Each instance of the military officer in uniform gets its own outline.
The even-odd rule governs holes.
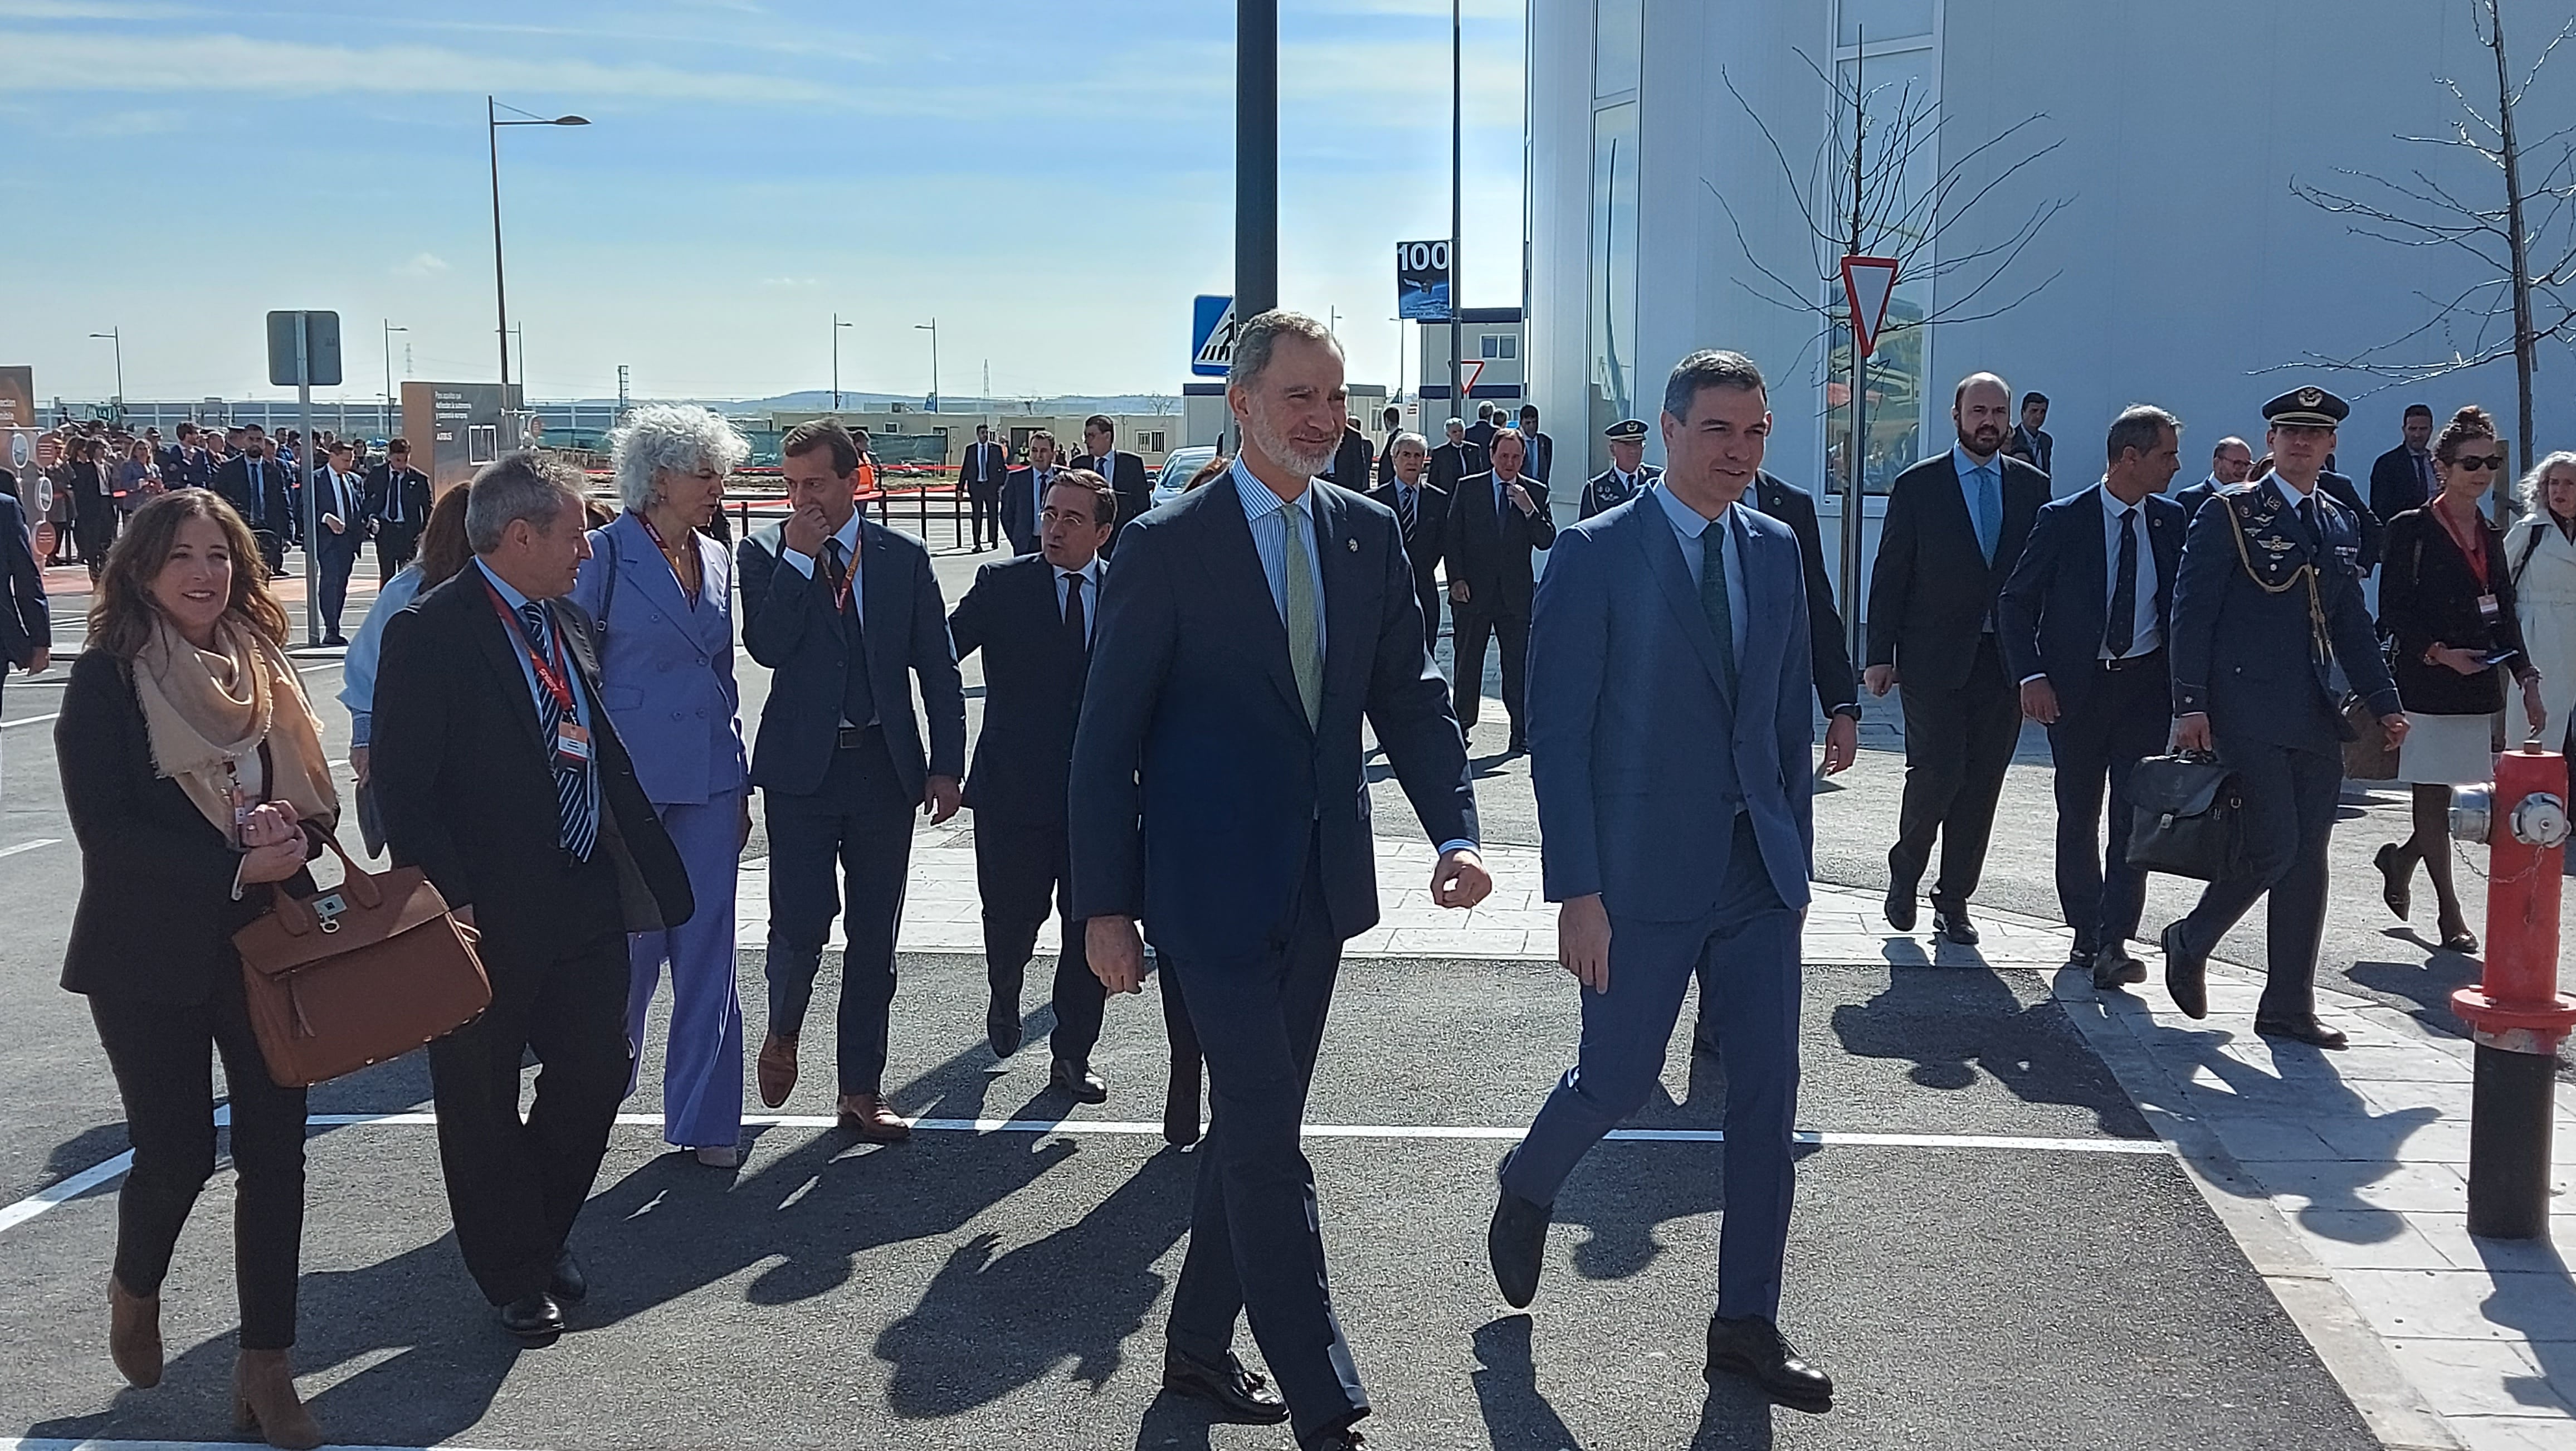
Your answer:
[[[2320,485],[2347,403],[2322,388],[2304,386],[2264,405],[2273,470],[2250,483],[2223,488],[2191,518],[2173,592],[2170,651],[2176,748],[2217,751],[2243,792],[2244,862],[2240,872],[2208,884],[2194,910],[2162,932],[2168,991],[2186,1016],[2206,1016],[2206,956],[2258,897],[2268,893],[2268,979],[2254,1016],[2256,1033],[2336,1050],[2346,1038],[2314,1015],[2313,975],[2327,900],[2327,858],[2342,776],[2341,745],[2349,737],[2330,678],[2337,664],[2385,727],[2390,750],[2403,740],[2408,724],[2383,659],[2359,585],[2365,546],[2359,517]]]
[[[1646,485],[1661,475],[1661,469],[1642,462],[1644,443],[1650,428],[1645,421],[1631,418],[1617,422],[1604,429],[1613,467],[1590,479],[1581,494],[1578,517],[1588,519],[1636,496]]]

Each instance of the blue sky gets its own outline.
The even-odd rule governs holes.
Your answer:
[[[844,388],[925,392],[934,315],[947,393],[978,393],[987,359],[996,395],[1176,390],[1185,376],[1189,298],[1230,289],[1234,5],[1225,0],[412,0],[406,4],[0,0],[0,194],[9,197],[0,362],[33,364],[40,398],[101,399],[114,390],[110,345],[87,334],[121,327],[130,398],[266,397],[260,318],[271,307],[333,308],[343,314],[352,401],[382,391],[382,319],[395,323],[394,371],[425,379],[489,379],[496,368],[483,96],[595,125],[501,133],[510,297],[537,396],[607,395],[628,363],[637,395],[754,396],[829,385],[829,315],[841,313]],[[1393,242],[1447,232],[1448,0],[1282,0],[1282,297],[1289,306],[1341,312],[1355,380],[1393,377]],[[1519,301],[1521,0],[1467,0],[1464,299],[1471,306]]]

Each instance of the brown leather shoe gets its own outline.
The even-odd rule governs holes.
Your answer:
[[[880,1096],[875,1094],[844,1094],[838,1100],[838,1126],[867,1142],[892,1143],[907,1141],[911,1135],[911,1126],[888,1107]]]
[[[798,1078],[797,1036],[770,1032],[756,1057],[756,1075],[759,1094],[764,1104],[773,1109],[782,1106],[792,1093]]]
[[[163,1377],[164,1351],[160,1327],[160,1297],[132,1295],[112,1273],[109,1298],[111,1314],[110,1347],[112,1361],[132,1386],[148,1389],[157,1385]]]
[[[292,1451],[308,1451],[323,1444],[323,1434],[295,1390],[287,1354],[284,1350],[242,1351],[237,1356],[233,1382],[235,1430],[259,1432],[270,1445]]]

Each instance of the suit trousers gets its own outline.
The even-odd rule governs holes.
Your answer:
[[[594,1183],[631,1071],[625,1028],[630,971],[615,871],[604,847],[583,864],[563,863],[545,895],[546,913],[477,912],[481,955],[494,995],[485,1014],[428,1046],[441,1159],[460,1249],[470,1273],[490,1303],[504,1305],[543,1289]],[[532,1105],[523,1121],[519,1108],[522,1057],[532,1049],[541,1064]]]
[[[1472,603],[1452,606],[1453,636],[1453,690],[1456,710],[1462,730],[1473,728],[1479,714],[1487,640],[1491,636],[1500,653],[1501,695],[1513,740],[1522,738],[1530,619],[1526,612],[1516,615],[1491,613]]]
[[[119,1192],[114,1274],[129,1292],[146,1297],[158,1294],[186,1219],[217,1163],[211,1059],[223,1063],[230,1114],[230,1148],[237,1176],[234,1207],[235,1268],[243,1350],[283,1350],[295,1343],[301,1229],[304,1211],[306,1093],[274,1084],[249,1023],[237,957],[225,951],[211,998],[199,1004],[174,1005],[91,994],[90,1010],[119,1089],[133,1153],[132,1165]]]
[[[1936,907],[1962,907],[1972,897],[1980,879],[2001,787],[2018,739],[2021,718],[2017,686],[2006,679],[1993,635],[1984,635],[1965,681],[1953,690],[1902,684],[1906,769],[1897,842],[1888,855],[1894,883],[1910,892],[1928,867],[1936,837],[1941,851],[1941,869],[1931,896]]]
[[[1802,987],[1799,912],[1785,906],[1765,867],[1749,815],[1739,815],[1725,881],[1713,912],[1686,922],[1635,921],[1612,915],[1609,991],[1582,990],[1579,1061],[1553,1089],[1523,1140],[1505,1160],[1500,1181],[1513,1195],[1549,1206],[1577,1163],[1605,1134],[1643,1107],[1658,1083],[1685,990],[1703,972],[1716,991],[1702,999],[1702,1029],[1718,1042],[1727,1076],[1717,1314],[1777,1319],[1794,1186],[1793,1127],[1799,1078],[1798,1025]]]
[[[2222,762],[2237,775],[2244,795],[2245,871],[2209,884],[2181,924],[2185,945],[2196,952],[2208,952],[2267,891],[2267,982],[2257,1006],[2258,1020],[2298,1018],[2314,1011],[2313,976],[2327,903],[2328,850],[2341,790],[2342,761],[2331,740],[2315,751],[2221,736],[2216,739]]]
[[[918,803],[897,780],[880,731],[869,730],[855,747],[836,752],[819,791],[804,795],[767,789],[764,796],[770,849],[771,920],[767,968],[770,1032],[788,1036],[801,1034],[833,918],[842,916],[846,944],[836,1022],[838,1091],[844,1095],[881,1093],[887,1058],[890,1008],[896,989],[894,954]],[[837,865],[847,888],[846,910],[834,873]]]
[[[976,549],[984,548],[988,539],[994,546],[1001,543],[1000,504],[999,487],[987,489],[969,489],[968,494],[971,518],[972,538]]]
[[[94,580],[98,577],[120,527],[122,515],[110,500],[87,495],[79,500],[71,532],[80,555]]]
[[[379,569],[379,581],[388,580],[416,557],[421,525],[411,522],[380,521],[375,542],[375,553]]]
[[[2170,681],[2166,670],[2153,666],[2097,670],[2080,711],[2064,712],[2048,729],[2054,765],[2054,787],[2058,813],[2054,871],[2063,918],[2073,931],[2078,951],[2118,948],[2137,931],[2146,893],[2146,873],[2127,862],[2134,810],[2129,783],[2138,760],[2161,751],[2169,729]],[[2109,798],[2107,845],[2102,820],[2106,781]]]
[[[1052,1004],[1056,1021],[1050,1044],[1053,1057],[1086,1063],[1101,1034],[1107,992],[1088,966],[1084,924],[1068,916],[1070,887],[1068,835],[1064,822],[1012,822],[977,813],[973,835],[989,983],[996,997],[1016,1001],[1040,931],[1053,907],[1061,917],[1060,943],[1053,974]]]
[[[1417,596],[1424,618],[1426,653],[1435,655],[1441,630],[1441,604],[1443,593],[1435,575],[1427,574],[1417,575]]]
[[[358,561],[362,541],[350,534],[333,535],[325,525],[318,532],[315,554],[317,577],[317,600],[326,638],[341,635],[340,620],[346,604],[348,586]]]
[[[283,535],[270,529],[254,529],[255,542],[269,573],[272,577],[282,574],[287,545]]]
[[[697,908],[689,921],[676,929],[630,934],[628,946],[630,973],[627,1038],[634,1065],[640,1069],[650,1008],[667,962],[671,978],[672,1006],[663,1077],[664,1138],[680,1147],[727,1147],[739,1141],[743,1106],[743,1029],[736,985],[735,904],[743,792],[723,792],[702,804],[657,805],[656,809],[686,868]],[[627,1094],[635,1092],[636,1074],[630,1073]]]
[[[1312,1168],[1301,1149],[1302,1119],[1342,952],[1324,896],[1320,844],[1310,844],[1302,882],[1286,920],[1227,960],[1162,961],[1167,993],[1178,987],[1206,1058],[1212,1120],[1202,1142],[1189,1245],[1170,1307],[1166,1336],[1171,1345],[1204,1360],[1221,1360],[1232,1344],[1238,1311],[1243,1313],[1285,1399],[1299,1443],[1366,1415],[1370,1404],[1330,1300]]]

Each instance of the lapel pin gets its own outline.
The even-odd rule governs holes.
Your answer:
[[[1357,553],[1360,547],[1355,537],[1346,539],[1346,547],[1349,552]]]

